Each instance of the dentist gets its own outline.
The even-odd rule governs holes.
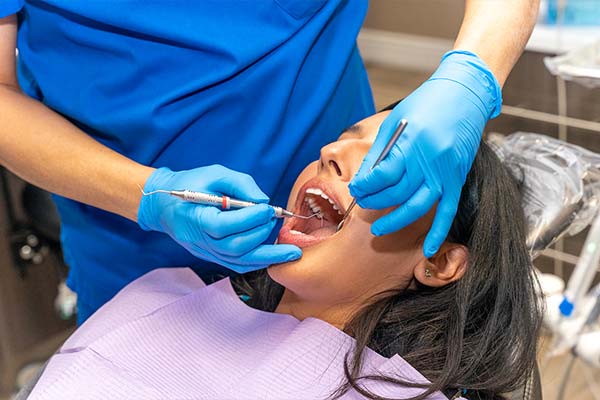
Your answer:
[[[375,112],[367,76],[355,42],[367,10],[367,0],[145,1],[0,0],[0,163],[24,179],[53,193],[60,213],[63,251],[70,270],[68,285],[77,292],[80,323],[129,282],[152,269],[168,266],[192,266],[203,277],[228,269],[241,273],[301,257],[301,251],[294,246],[262,244],[274,234],[275,220],[270,208],[263,205],[236,211],[220,212],[214,208],[182,203],[167,196],[142,197],[138,185],[149,191],[156,189],[186,189],[220,193],[247,200],[282,205],[297,174],[308,161],[317,157],[318,148],[334,139],[345,128]],[[397,231],[437,204],[437,216],[425,243],[425,254],[434,254],[445,237],[457,207],[462,185],[477,150],[485,122],[500,112],[501,86],[521,53],[535,22],[538,0],[466,0],[466,14],[454,50],[446,55],[432,77],[395,108],[383,125],[372,151],[349,188],[360,206],[374,208],[401,206],[372,225],[374,235]],[[401,118],[409,119],[409,127],[388,158],[369,174],[368,167]]]

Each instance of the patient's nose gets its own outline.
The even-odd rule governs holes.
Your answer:
[[[350,159],[351,151],[348,141],[337,141],[324,146],[321,150],[320,164],[321,170],[329,172],[334,176],[338,176],[344,181],[349,181],[352,177],[354,172],[352,167],[352,163]]]

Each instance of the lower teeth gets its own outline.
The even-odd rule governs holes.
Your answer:
[[[294,230],[290,230],[290,233],[293,234],[297,235],[300,234],[305,234],[302,232]]]

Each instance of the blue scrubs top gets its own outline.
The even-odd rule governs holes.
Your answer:
[[[0,0],[0,16],[18,12],[18,79],[24,92],[61,114],[98,141],[141,164],[183,170],[217,163],[252,176],[275,204],[284,205],[296,176],[309,162],[318,158],[320,147],[336,138],[343,129],[375,111],[366,73],[355,42],[367,9],[367,0],[204,0],[200,1],[150,0],[26,0]],[[163,233],[146,232],[125,218],[65,198],[55,197],[62,220],[62,242],[66,261],[70,267],[69,286],[78,293],[81,323],[126,284],[154,268],[191,266],[202,273],[222,269],[194,257]]]

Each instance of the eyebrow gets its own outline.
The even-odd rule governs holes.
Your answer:
[[[361,126],[357,124],[355,124],[351,126],[345,129],[345,130],[341,132],[340,136],[347,133],[354,134],[360,134],[360,133],[362,130]]]

